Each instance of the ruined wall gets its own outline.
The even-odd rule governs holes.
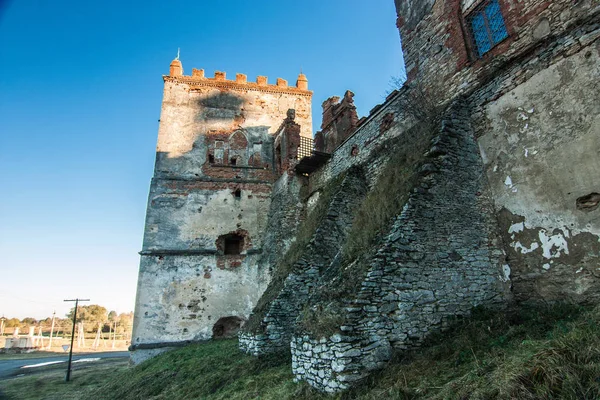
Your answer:
[[[244,75],[238,74],[235,81],[226,80],[225,73],[216,72],[214,78],[205,78],[202,70],[193,70],[192,76],[184,76],[180,60],[173,60],[170,75],[164,77],[165,84],[158,139],[155,170],[150,189],[139,275],[132,343],[132,361],[138,362],[165,349],[190,342],[235,334],[248,316],[269,282],[270,270],[261,257],[271,200],[272,183],[282,174],[281,165],[275,165],[274,137],[283,123],[288,129],[285,136],[290,147],[299,142],[299,134],[311,135],[310,112],[311,92],[307,90],[306,78],[301,75],[295,88],[279,78],[276,85],[268,85],[265,77],[259,77],[256,83],[247,82]]]
[[[578,33],[568,46],[550,48],[521,68],[528,71],[526,78],[516,82],[513,73],[497,76],[493,86],[474,94],[472,102],[479,104],[475,118],[481,151],[485,162],[485,167],[493,192],[500,225],[507,245],[508,260],[513,276],[513,290],[518,301],[546,301],[599,302],[600,283],[600,210],[594,207],[593,194],[587,207],[581,204],[585,196],[600,192],[600,100],[600,39],[600,23],[595,31]]]
[[[370,371],[383,367],[390,358],[393,348],[402,349],[418,344],[429,334],[442,328],[451,316],[468,314],[475,305],[501,306],[507,303],[509,277],[503,265],[504,257],[485,177],[481,173],[482,163],[469,123],[469,109],[463,102],[457,102],[442,122],[439,134],[434,137],[421,167],[419,180],[404,208],[383,241],[362,258],[339,266],[337,273],[333,272],[329,281],[319,282],[319,289],[307,305],[313,309],[330,308],[333,314],[342,316],[337,326],[338,333],[328,336],[318,332],[297,332],[291,342],[293,369],[296,379],[308,381],[312,386],[328,392],[338,391],[367,376]],[[364,273],[362,283],[355,293],[319,298],[319,292],[343,284],[343,275],[352,273]],[[366,271],[357,267],[361,263],[368,263]]]
[[[405,88],[391,94],[383,105],[379,105],[373,108],[368,117],[361,119],[362,123],[359,124],[353,134],[340,144],[331,155],[331,159],[321,168],[310,175],[310,187],[309,192],[311,193],[326,185],[328,181],[343,173],[355,165],[364,165],[367,183],[370,187],[375,180],[385,160],[381,159],[366,163],[372,158],[372,154],[381,150],[381,145],[390,139],[401,135],[409,130],[415,121],[398,117],[399,111],[400,98],[405,92]]]
[[[328,99],[322,104],[323,112],[321,130],[315,134],[315,149],[322,152],[331,153],[345,140],[354,133],[359,121],[356,109],[353,101],[354,93],[347,90],[341,102],[339,97],[335,96]]]
[[[425,2],[397,1],[398,23],[402,38],[409,79],[412,83],[436,93],[440,92],[439,82],[444,82],[441,91],[449,98],[466,92],[473,109],[473,122],[493,193],[499,224],[504,236],[505,249],[513,277],[513,290],[517,301],[553,301],[598,302],[598,225],[594,206],[599,190],[596,175],[599,146],[596,116],[598,112],[598,39],[600,35],[600,3],[591,1],[498,0],[509,36],[481,57],[476,54],[468,21],[470,15],[483,1]]]
[[[540,46],[544,46],[550,41],[576,26],[599,10],[598,2],[591,0],[572,1],[566,0],[551,1],[547,0],[498,0],[505,23],[508,36],[480,58],[477,54],[468,18],[471,14],[483,1],[450,0],[446,1],[395,0],[398,17],[397,24],[400,32],[408,79],[422,82],[425,88],[432,89],[438,83],[443,84],[443,89],[437,88],[437,95],[444,99],[449,99],[462,92],[467,92],[504,69],[507,64]]]
[[[277,291],[264,310],[256,309],[251,318],[258,320],[252,329],[245,330],[239,334],[240,347],[244,352],[256,355],[287,349],[299,315],[322,273],[340,252],[341,247],[352,224],[352,211],[364,196],[365,192],[363,177],[359,171],[354,171],[341,178],[341,182],[327,189],[332,192],[330,196],[323,194],[319,201],[328,203],[321,206],[326,209],[308,243],[301,251],[299,258],[291,267],[289,273],[280,287],[268,289]],[[278,281],[271,284],[277,285]]]

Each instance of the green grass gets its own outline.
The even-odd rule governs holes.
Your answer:
[[[430,142],[436,127],[428,124],[420,124],[409,130],[404,135],[393,139],[382,147],[391,154],[377,181],[357,210],[355,211],[353,224],[343,249],[344,260],[350,261],[355,259],[369,250],[377,237],[389,228],[392,218],[399,214],[416,182],[418,170],[424,158],[424,153],[430,148]],[[381,151],[373,151],[376,158],[381,156]]]
[[[121,400],[148,399],[232,399],[298,399],[457,399],[600,399],[600,306],[590,309],[572,306],[556,305],[510,312],[475,310],[471,317],[455,320],[450,329],[429,339],[421,349],[397,355],[384,370],[375,373],[360,386],[344,393],[331,396],[320,394],[306,385],[293,383],[289,357],[280,355],[258,358],[240,354],[235,340],[225,340],[190,346],[161,355],[134,368],[117,367],[95,371],[90,368],[75,372],[72,384],[63,384],[63,371],[0,382],[0,389],[7,399],[117,399]]]
[[[70,382],[65,382],[65,364],[55,365],[28,370],[26,376],[8,379],[0,382],[0,399],[7,400],[69,400],[103,398],[112,398],[110,397],[96,397],[99,388],[105,385],[117,374],[126,372],[128,360],[120,359],[108,359],[108,360],[95,363],[74,364]]]

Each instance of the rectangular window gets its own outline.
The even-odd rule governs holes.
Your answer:
[[[231,236],[233,237],[229,237],[225,238],[224,249],[224,254],[227,255],[239,255],[241,252],[242,243],[242,239],[241,238],[236,236]]]
[[[472,33],[472,36],[478,57],[481,57],[497,44],[509,36],[508,34],[500,8],[498,0],[488,0],[475,10],[468,19],[468,23]]]

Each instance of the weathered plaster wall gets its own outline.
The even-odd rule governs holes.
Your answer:
[[[286,126],[288,142],[299,142],[298,134],[311,135],[310,112],[311,92],[307,90],[306,81],[298,83],[298,87],[288,87],[286,82],[279,79],[276,85],[269,85],[263,76],[255,83],[250,83],[239,73],[235,81],[225,80],[225,73],[216,73],[214,78],[205,78],[201,70],[194,70],[192,76],[182,76],[181,61],[173,60],[170,75],[164,77],[165,84],[158,139],[155,172],[150,189],[140,267],[132,344],[132,360],[138,362],[167,348],[228,333],[246,319],[270,280],[270,266],[261,258],[271,201],[272,184],[283,171],[275,164],[274,137],[281,126]]]
[[[135,315],[136,321],[132,342],[135,347],[142,349],[148,344],[185,342],[210,339],[213,335],[212,327],[221,317],[234,316],[247,317],[269,281],[269,271],[257,266],[257,254],[252,254],[245,257],[239,266],[232,268],[217,268],[214,255],[194,255],[176,256],[147,255],[142,256],[138,286],[137,306]]]
[[[157,147],[156,174],[162,176],[172,175],[193,177],[211,175],[207,158],[210,150],[214,150],[212,146],[219,148],[220,155],[213,153],[219,164],[229,165],[230,138],[237,131],[242,131],[246,136],[247,144],[244,148],[244,156],[240,165],[246,166],[250,157],[257,153],[261,155],[262,161],[257,167],[269,169],[273,166],[272,137],[286,117],[289,109],[296,109],[296,122],[301,125],[301,135],[312,138],[311,107],[312,92],[295,88],[282,88],[235,83],[230,81],[217,81],[187,77],[166,77]],[[223,142],[221,146],[214,146],[215,141]]]
[[[600,193],[600,85],[600,67],[599,46],[596,41],[540,71],[496,100],[484,105],[478,120],[479,143],[494,196],[500,224],[505,237],[516,298],[520,300],[542,300],[598,301],[600,294],[600,210],[582,211],[576,207],[577,199],[591,193]]]
[[[247,248],[259,251],[262,247],[262,235],[266,227],[270,199],[271,185],[266,183],[228,182],[165,180],[154,179],[152,184],[147,212],[143,251],[179,250],[210,251],[217,252],[216,241],[218,236],[241,229],[247,231],[250,240]],[[240,190],[240,198],[235,197],[235,190]]]

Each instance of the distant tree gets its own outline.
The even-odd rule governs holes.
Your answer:
[[[108,320],[108,316],[107,309],[99,305],[85,305],[83,306],[79,306],[77,312],[77,317],[76,322],[90,323],[95,326],[99,323],[103,323]],[[67,316],[71,321],[73,318],[74,309],[73,307],[67,315]]]
[[[8,327],[20,327],[21,323],[21,322],[19,319],[15,318],[10,318],[12,319],[7,319],[5,322],[5,326]]]
[[[108,313],[108,320],[112,322],[116,321],[117,319],[117,315],[116,311],[112,310]]]
[[[122,313],[118,315],[117,324],[117,332],[119,333],[123,333],[129,336],[131,332],[133,324],[133,317],[134,313],[132,312],[128,312],[130,313]]]
[[[39,322],[34,318],[30,317],[26,317],[21,320],[21,325],[28,326],[35,325]]]

